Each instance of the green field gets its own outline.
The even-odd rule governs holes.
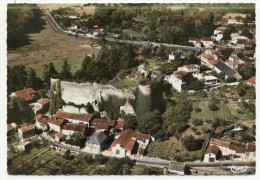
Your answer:
[[[25,66],[26,72],[30,68],[34,69],[36,72],[37,77],[43,79],[43,66],[44,64],[48,64],[48,62],[43,62],[39,63],[29,64]],[[69,64],[71,69],[71,73],[73,74],[78,70],[81,68],[82,60],[83,62],[83,57],[79,57],[77,58],[68,60],[68,64]],[[59,72],[61,72],[62,68],[63,60],[55,60],[51,62],[54,64],[55,69]]]

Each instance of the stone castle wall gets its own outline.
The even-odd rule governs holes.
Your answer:
[[[51,79],[51,87],[56,87],[57,89],[57,83],[60,83],[61,88],[61,92],[62,98],[65,102],[65,103],[69,103],[70,102],[75,104],[76,105],[83,105],[81,104],[87,105],[88,101],[93,106],[95,110],[98,110],[98,103],[101,102],[101,99],[107,100],[110,95],[116,96],[123,99],[124,98],[128,99],[135,98],[133,94],[132,90],[124,90],[118,89],[111,85],[106,85],[95,83],[88,83],[90,82],[82,83],[70,82],[64,81],[60,81],[56,79]],[[63,107],[64,110],[73,111],[78,111],[68,106],[67,107]],[[82,111],[84,110],[79,110]]]

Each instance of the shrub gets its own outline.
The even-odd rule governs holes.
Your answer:
[[[187,136],[182,139],[182,142],[184,146],[187,150],[192,151],[200,150],[202,146],[203,142],[203,140],[201,139],[196,139],[191,135]]]
[[[218,111],[219,109],[219,107],[218,107],[216,102],[211,102],[208,104],[208,108],[212,111]]]
[[[195,107],[195,112],[201,112],[203,110],[201,108],[197,107],[196,109]]]
[[[196,126],[200,126],[203,125],[203,120],[199,119],[194,119],[192,123]]]
[[[210,130],[204,126],[201,128],[201,129],[203,133],[207,133],[206,134],[210,132]]]

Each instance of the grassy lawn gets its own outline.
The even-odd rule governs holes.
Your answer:
[[[48,64],[48,62],[40,62],[42,63],[29,64],[25,66],[25,69],[28,71],[29,68],[35,69],[37,77],[41,78],[42,80],[43,76],[43,66],[44,64]],[[73,74],[78,70],[81,68],[82,60],[83,62],[83,57],[79,57],[77,58],[68,60],[68,64],[69,64],[71,69],[71,73]],[[59,72],[61,72],[62,68],[63,60],[56,60],[51,62],[54,64],[55,69]]]

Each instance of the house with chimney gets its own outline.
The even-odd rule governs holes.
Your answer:
[[[41,130],[45,131],[49,129],[49,127],[48,123],[50,119],[48,117],[41,114],[37,114],[39,115],[35,116],[35,121],[36,119],[35,123],[35,127],[36,125],[37,129],[41,129]]]
[[[221,157],[221,152],[219,147],[215,145],[209,145],[205,152],[204,153],[204,162],[218,162],[218,161]]]
[[[41,99],[37,101],[37,102],[33,104],[33,108],[32,108],[34,112],[35,115],[42,113],[46,113],[49,109],[50,105],[50,100],[46,98],[45,99]]]
[[[61,133],[63,132],[59,132],[55,134],[55,140],[58,142],[60,142],[65,139],[65,136]]]
[[[214,162],[218,159],[214,159],[214,161],[209,159],[209,157],[214,157],[214,155],[208,156],[210,155],[207,155],[209,151],[211,152],[215,152],[212,154],[216,154],[217,150],[217,148],[216,147],[214,151],[213,149],[213,146],[217,146],[218,147],[220,152],[221,152],[221,156],[232,156],[236,158],[236,160],[244,161],[245,160],[254,160],[255,158],[255,144],[253,143],[249,143],[244,147],[245,146],[240,146],[224,140],[219,139],[211,138],[209,145],[207,149],[204,154],[204,162]]]
[[[222,40],[224,32],[226,31],[226,28],[224,27],[219,27],[215,29],[214,32],[213,36],[211,36],[211,38],[218,42],[219,44],[221,40]]]
[[[84,113],[84,114],[69,113],[69,112],[58,111],[56,114],[56,117],[59,118],[65,119],[69,121],[70,123],[81,124],[87,125],[89,128],[93,117],[93,114]]]
[[[151,140],[151,138],[149,134],[143,134],[130,129],[113,134],[115,135],[115,141],[112,143],[111,148],[111,155],[118,157],[123,157],[130,156],[134,154],[138,154],[141,149],[146,150]]]
[[[201,60],[201,64],[206,66],[211,69],[213,69],[215,64],[216,64],[220,61],[216,59],[213,55],[204,53],[200,55]]]
[[[209,37],[203,37],[202,36],[201,41],[204,46],[204,47],[209,48],[211,48],[214,43],[214,39],[213,39]]]
[[[193,75],[201,73],[200,72],[200,66],[198,65],[191,64],[189,65],[184,65],[183,67],[179,67],[178,70],[179,71],[184,71],[188,73],[191,73]]]
[[[24,100],[28,103],[31,103],[36,101],[39,97],[38,92],[35,91],[35,90],[31,88],[26,88],[28,89],[25,89],[11,93],[11,97],[16,97],[20,98]]]
[[[170,76],[166,76],[164,80],[168,81],[178,92],[182,92],[182,85],[186,83],[183,81],[183,77],[187,75],[188,73],[185,71],[176,71],[174,72]]]
[[[54,117],[52,117],[48,122],[48,123],[50,130],[52,130],[56,132],[61,132],[62,127],[66,124],[66,120]]]
[[[196,47],[201,48],[201,40],[202,39],[198,38],[189,37],[189,38],[188,42],[193,44],[195,48]]]
[[[84,134],[85,133],[87,129],[87,125],[79,124],[67,123],[62,129],[62,134],[66,136],[70,136],[69,137],[76,133]]]
[[[103,132],[99,131],[100,132],[96,132],[90,136],[86,142],[86,149],[88,152],[99,153],[105,149],[106,148],[107,148],[109,138],[107,134]]]

